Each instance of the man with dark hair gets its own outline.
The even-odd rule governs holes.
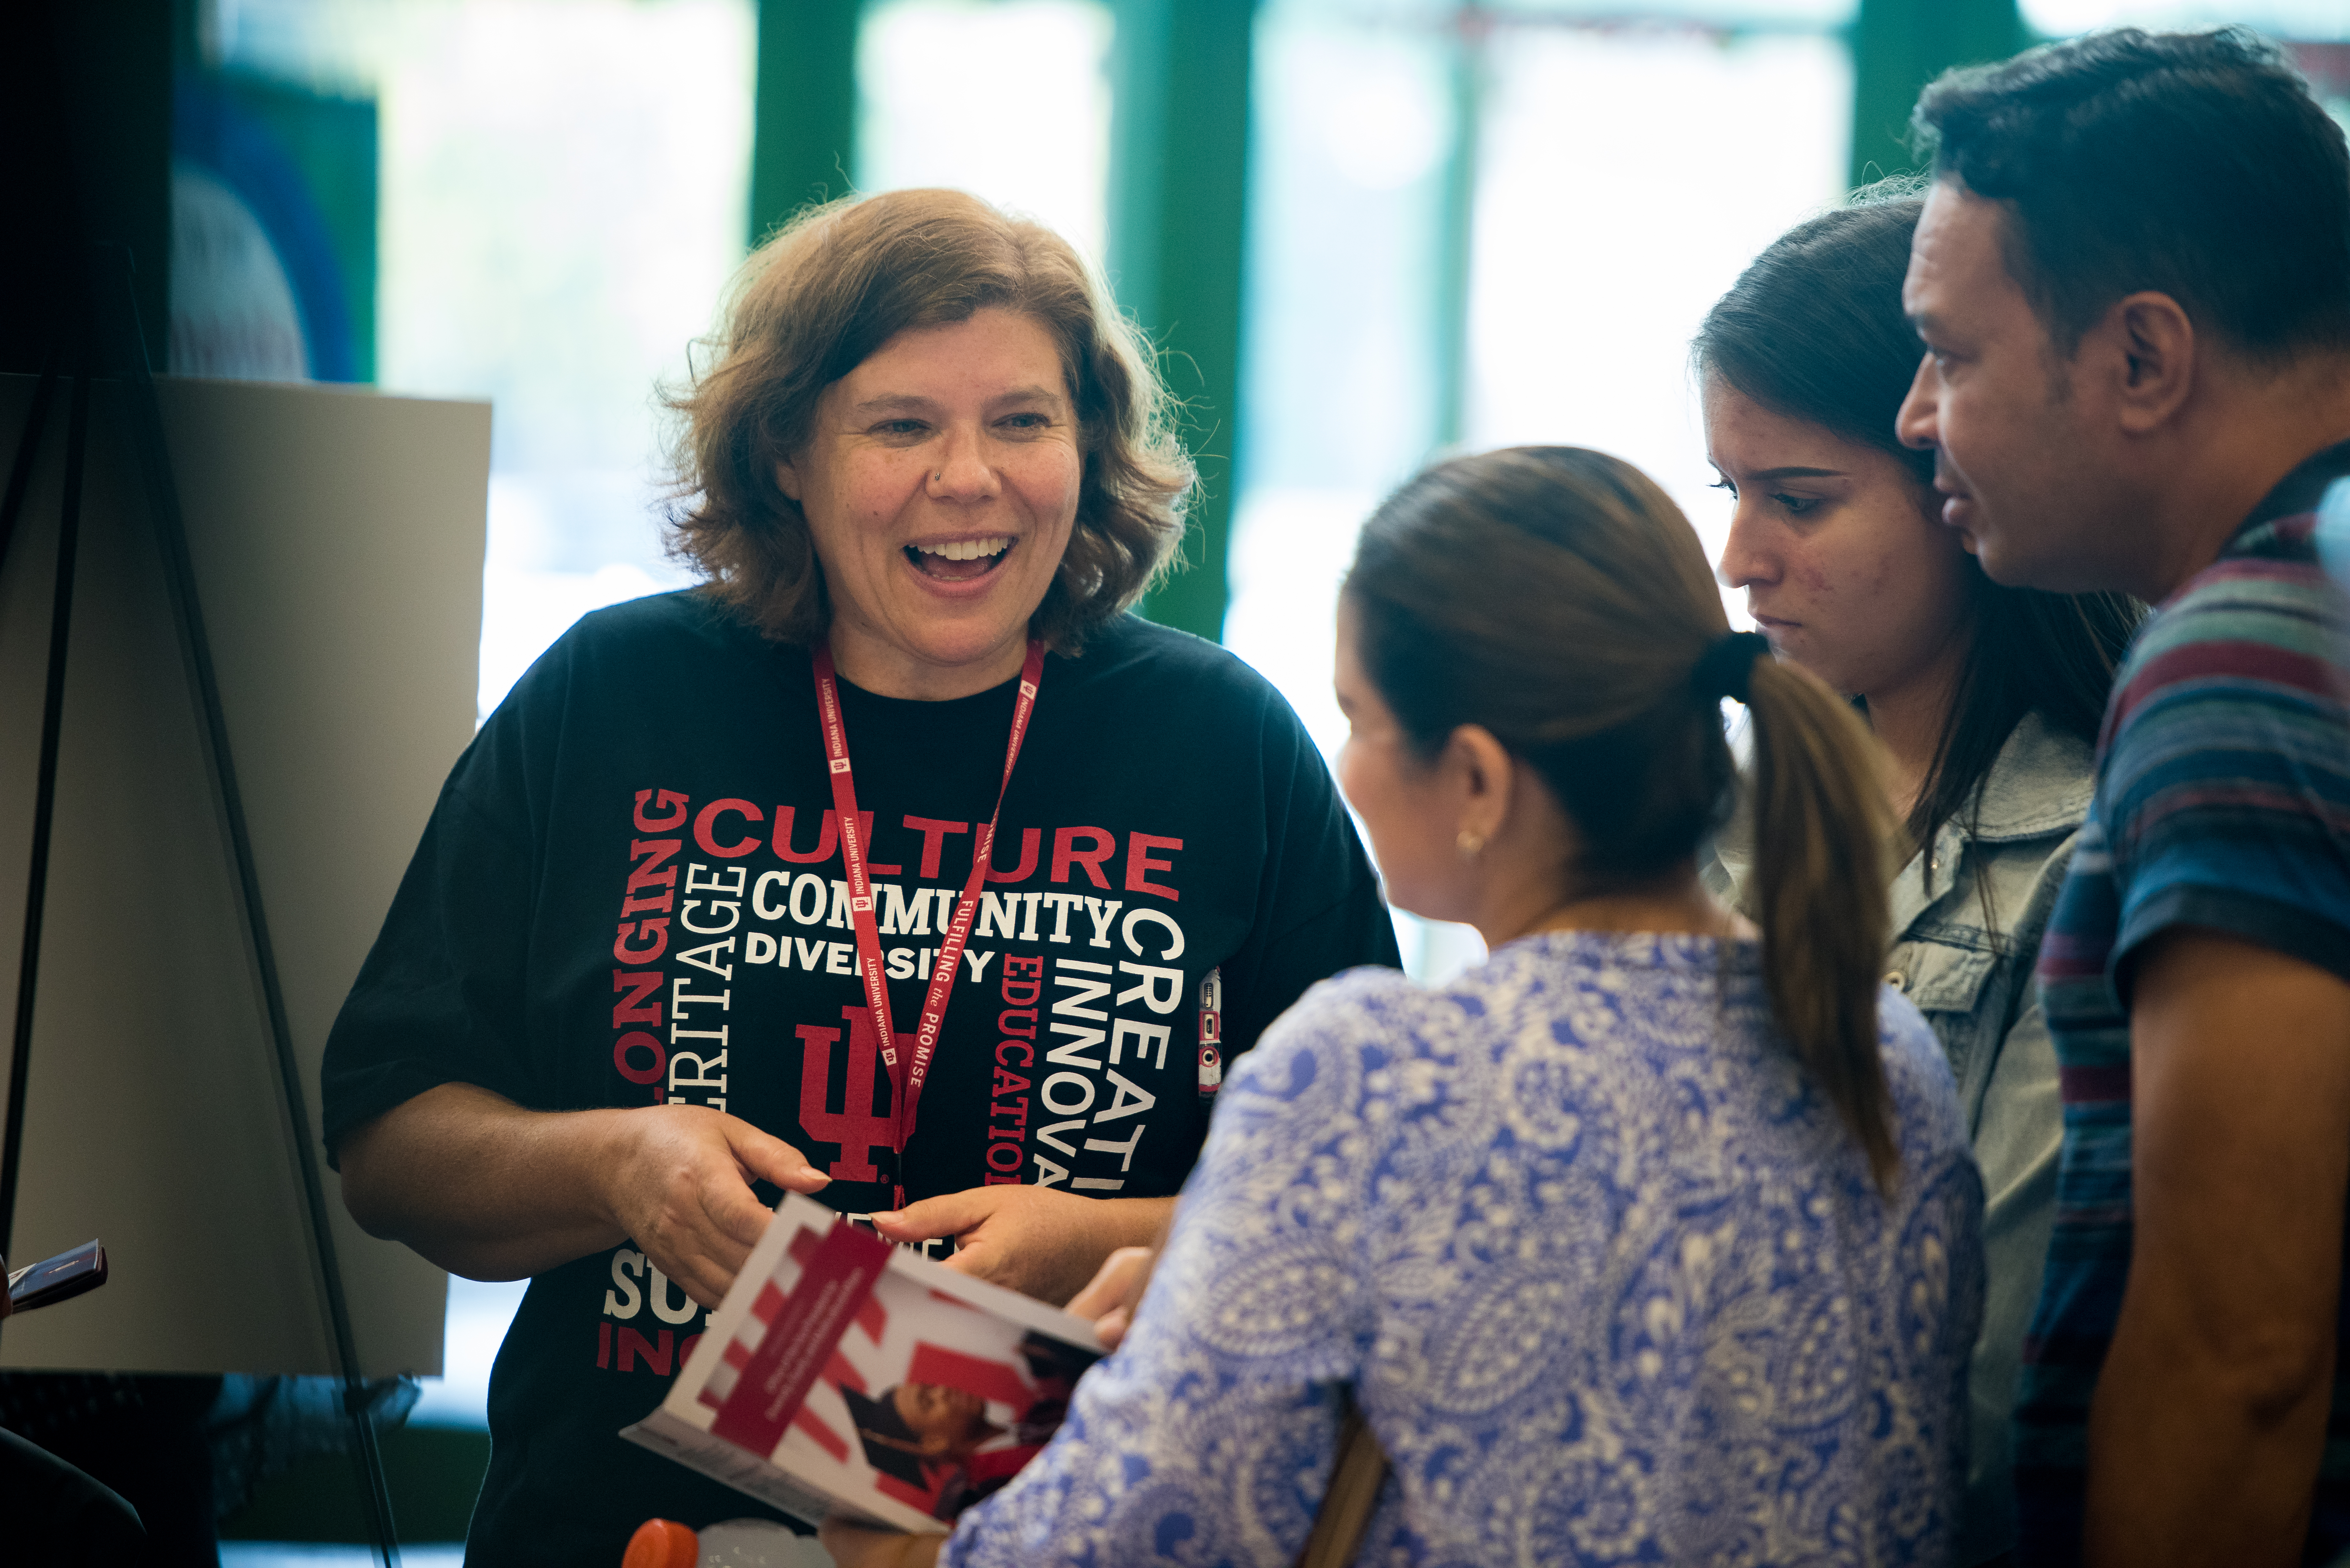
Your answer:
[[[2350,1187],[2350,719],[2342,602],[2314,558],[2313,513],[2350,457],[2350,150],[2280,52],[2245,30],[2186,35],[2106,32],[1941,79],[1921,99],[1915,122],[1935,149],[1935,182],[1916,234],[1904,303],[1929,349],[1898,423],[1905,441],[1935,451],[1944,513],[1998,581],[2057,590],[2121,589],[2158,606],[2117,677],[2100,748],[2095,800],[2041,952],[2040,982],[2063,1073],[2066,1127],[2054,1231],[2016,1415],[2023,1559],[2146,1564],[2326,1562],[2350,1543],[2350,1400],[2339,1387],[2345,1187]]]

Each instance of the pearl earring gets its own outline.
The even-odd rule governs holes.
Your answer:
[[[1485,836],[1463,828],[1456,837],[1456,846],[1462,859],[1474,859],[1482,851],[1487,842]]]

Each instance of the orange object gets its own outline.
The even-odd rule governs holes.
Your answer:
[[[621,1568],[696,1568],[700,1556],[697,1532],[681,1523],[659,1518],[646,1521],[633,1534],[625,1552]]]

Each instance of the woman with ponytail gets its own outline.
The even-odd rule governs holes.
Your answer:
[[[2023,1336],[2037,1298],[2053,1220],[2062,1118],[2055,1054],[2032,981],[2034,961],[2092,796],[2092,752],[2116,666],[2141,612],[2118,594],[2069,596],[1999,586],[1983,574],[1963,535],[1941,524],[1931,454],[1904,448],[1893,426],[1922,352],[1899,298],[1921,201],[1893,187],[1804,223],[1768,247],[1710,313],[1696,343],[1711,458],[1736,500],[1721,580],[1739,589],[1781,655],[1855,700],[1889,758],[1887,784],[1903,828],[1887,868],[1893,913],[1880,970],[1924,1013],[1950,1060],[1985,1189],[1986,1312],[1970,1373],[1970,1480],[1954,1563],[1963,1568],[1995,1561],[2017,1542],[2010,1432]],[[1722,836],[1708,885],[1746,908],[1777,825],[1739,818]]]
[[[1353,729],[1338,767],[1398,906],[1481,930],[1490,961],[1434,990],[1389,971],[1357,970],[1311,989],[1239,1063],[1123,1345],[1081,1381],[1061,1434],[1007,1489],[965,1515],[944,1546],[827,1532],[845,1563],[1290,1564],[1323,1508],[1351,1406],[1388,1461],[1356,1562],[1464,1565],[1664,1563],[1944,1563],[1963,1477],[1965,1362],[1980,1308],[1980,1189],[1942,1053],[1913,1007],[1881,985],[1888,815],[1875,748],[1850,707],[1752,634],[1731,635],[1698,539],[1669,499],[1638,470],[1591,451],[1542,447],[1448,461],[1409,483],[1367,524],[1342,601],[1336,686]],[[1752,925],[1701,887],[1695,857],[1728,811],[1736,778],[1719,714],[1724,697],[1752,711],[1762,843]]]

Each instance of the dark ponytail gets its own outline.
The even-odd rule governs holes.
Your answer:
[[[1574,822],[1584,851],[1562,893],[1581,896],[1651,884],[1692,862],[1699,841],[1727,817],[1736,780],[1717,704],[1692,674],[1729,628],[1712,576],[1694,533],[1669,497],[1636,468],[1604,454],[1575,448],[1523,448],[1445,462],[1409,482],[1367,522],[1347,584],[1364,668],[1417,751],[1432,758],[1460,725],[1480,724],[1537,771]],[[1851,709],[1806,673],[1762,657],[1749,672],[1763,848],[1755,887],[1773,1017],[1866,1155],[1880,1189],[1889,1189],[1898,1159],[1877,1039],[1877,988],[1887,927],[1885,793],[1873,741]]]
[[[1757,851],[1752,902],[1762,935],[1764,977],[1773,1012],[1867,1155],[1880,1189],[1889,1190],[1898,1158],[1878,1047],[1877,1001],[1883,955],[1889,939],[1887,842],[1894,829],[1878,753],[1849,707],[1799,667],[1765,658],[1754,669],[1750,690]]]

